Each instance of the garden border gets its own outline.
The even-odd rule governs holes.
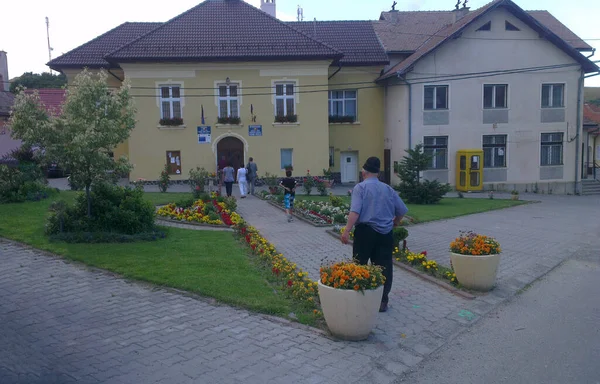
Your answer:
[[[394,258],[393,263],[400,268],[412,274],[425,280],[441,287],[447,290],[456,295],[468,300],[474,300],[477,296],[459,289],[432,276],[426,274],[401,262],[397,262]],[[341,239],[340,235],[332,230],[327,230],[326,232],[337,239]],[[348,244],[352,245],[354,241],[350,240]]]
[[[298,215],[292,210],[292,215],[300,220],[305,222],[315,227],[322,228],[334,227],[334,224],[316,224],[307,219],[304,218]],[[264,200],[265,201],[266,201],[271,205],[285,212],[285,208],[284,208],[273,202],[272,201]]]
[[[190,221],[170,219],[171,218],[164,218],[159,216],[155,219],[156,225],[160,225],[161,221],[164,225],[171,224],[178,224],[187,226],[191,226],[203,228],[207,228],[207,230],[213,230],[226,231],[235,232],[232,228],[225,225],[215,225],[199,223],[190,222]]]

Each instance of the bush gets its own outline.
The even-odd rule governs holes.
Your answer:
[[[155,217],[155,209],[152,203],[143,198],[143,190],[115,186],[108,184],[98,184],[93,186],[90,193],[91,217],[87,217],[87,200],[84,192],[78,195],[73,205],[67,205],[64,209],[54,210],[48,220],[46,233],[50,235],[56,234],[62,231],[75,233],[84,232],[107,232],[131,235],[155,231],[154,221]]]
[[[196,169],[191,169],[189,173],[189,182],[193,195],[197,200],[204,192],[205,185],[207,180],[209,176],[209,172],[204,168],[196,167]]]
[[[187,208],[191,208],[195,202],[197,200],[193,198],[184,198],[186,199],[182,199],[176,202],[175,203],[176,206],[182,208],[186,209]]]
[[[318,191],[320,196],[327,196],[327,187],[325,182],[324,181],[324,180],[319,179],[316,181],[316,185],[317,191]]]
[[[312,190],[315,186],[316,182],[314,177],[310,175],[310,171],[307,171],[307,173],[303,181],[303,188],[306,195],[311,195],[312,191]]]
[[[48,197],[56,193],[56,190],[49,187],[44,183],[44,178],[40,179],[37,172],[28,173],[28,170],[36,170],[28,165],[9,166],[5,164],[0,164],[0,203],[15,203],[29,201],[38,201]]]
[[[329,200],[330,204],[334,207],[341,207],[345,205],[344,199],[342,197],[333,195],[334,194],[330,194],[329,196]]]
[[[166,164],[161,172],[158,183],[159,190],[163,193],[167,192],[169,186],[170,180],[169,170],[169,166],[170,165]]]
[[[397,245],[408,237],[408,230],[404,227],[402,227],[398,226],[400,227],[395,227],[393,230],[394,244],[396,247]]]
[[[417,184],[402,183],[396,187],[405,203],[420,204],[436,204],[442,199],[445,194],[451,191],[451,187],[447,184],[440,184],[437,180],[431,181],[427,180]]]

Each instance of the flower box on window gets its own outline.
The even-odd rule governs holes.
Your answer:
[[[239,125],[241,121],[240,117],[219,117],[217,121],[218,124],[224,124],[235,125]]]
[[[297,123],[298,119],[297,120],[297,115],[278,115],[276,116],[275,117],[275,123]]]
[[[330,115],[329,118],[329,123],[354,123],[356,120],[355,116],[349,115],[344,116],[342,115]]]
[[[159,124],[162,126],[179,126],[183,125],[183,119],[181,118],[175,117],[173,118],[166,118],[160,119]]]

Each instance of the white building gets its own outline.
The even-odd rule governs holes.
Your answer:
[[[586,157],[586,147],[582,139],[583,82],[585,74],[599,71],[597,66],[580,52],[593,49],[545,11],[525,12],[510,0],[497,0],[475,11],[470,11],[466,7],[449,12],[384,12],[376,28],[392,62],[379,79],[386,87],[385,145],[391,162],[400,160],[405,154],[405,149],[423,143],[425,151],[436,155],[424,177],[456,185],[456,151],[463,149],[484,149],[484,189],[536,191],[543,193],[579,193],[582,177],[586,176],[582,162]],[[414,50],[403,50],[401,44],[416,45]],[[405,43],[398,43],[398,36],[404,35]],[[391,183],[399,182],[394,175]]]

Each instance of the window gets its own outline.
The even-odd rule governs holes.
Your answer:
[[[275,95],[275,116],[288,116],[295,115],[295,83],[281,83],[275,85],[276,90]]]
[[[168,170],[169,174],[180,175],[181,173],[181,156],[180,151],[166,151]]]
[[[507,108],[508,85],[484,85],[484,109]]]
[[[180,85],[166,85],[160,87],[161,91],[161,115],[162,119],[166,119],[181,118],[182,116],[181,108]]]
[[[564,84],[542,84],[542,99],[541,103],[543,108],[564,108]]]
[[[357,117],[357,90],[347,90],[343,91],[341,90],[339,91],[329,91],[329,116],[350,116],[356,119]]]
[[[239,108],[238,85],[236,84],[222,84],[218,86],[219,92],[218,101],[219,117],[222,118],[235,117],[239,117]]]
[[[329,167],[333,167],[335,162],[334,160],[335,154],[334,147],[329,147]]]
[[[288,148],[286,149],[281,149],[280,151],[281,169],[283,169],[287,166],[293,166],[293,149]]]
[[[432,169],[448,169],[448,158],[447,154],[448,144],[448,136],[430,136],[428,137],[424,137],[424,153],[433,156],[429,168]]]
[[[490,31],[491,29],[491,21],[488,21],[488,22],[484,24],[479,28],[475,31]]]
[[[448,109],[448,86],[424,86],[424,110]]]
[[[506,157],[507,135],[484,135],[483,138],[484,164],[484,168],[502,168],[506,167]]]
[[[515,26],[511,23],[507,21],[505,21],[505,30],[508,31],[520,31],[520,29],[519,28]]]
[[[563,165],[563,133],[541,133],[541,166],[548,166]]]

